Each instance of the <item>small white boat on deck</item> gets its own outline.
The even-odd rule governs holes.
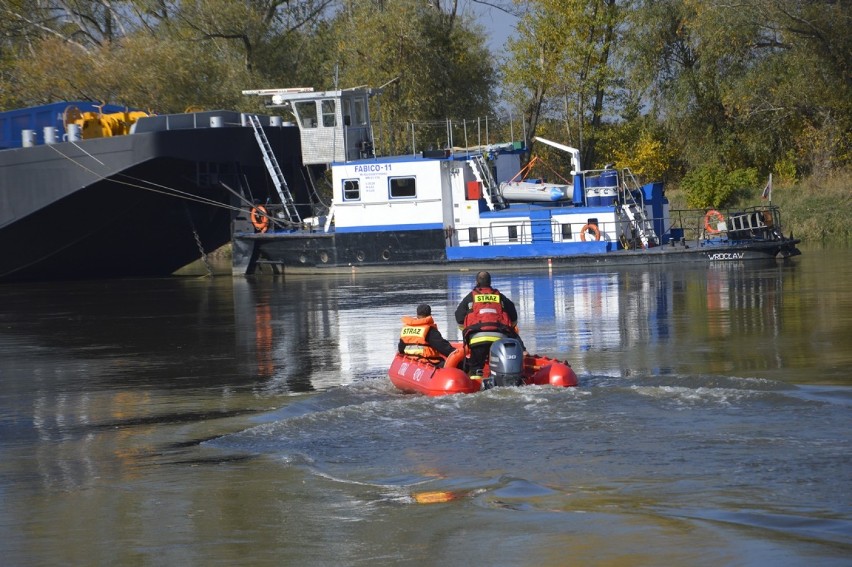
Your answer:
[[[505,182],[500,184],[500,192],[505,200],[517,202],[552,202],[570,199],[574,189],[564,184],[558,184],[548,183],[538,180],[526,180],[524,181],[513,181]]]

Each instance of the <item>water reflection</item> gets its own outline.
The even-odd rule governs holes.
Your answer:
[[[493,272],[494,284],[518,305],[521,332],[529,350],[568,360],[577,369],[594,376],[665,375],[675,373],[707,374],[744,373],[787,367],[785,337],[797,322],[789,317],[790,305],[784,294],[785,282],[795,275],[795,266],[772,263],[763,266],[726,264],[684,269],[650,268],[582,273],[563,271]],[[453,317],[456,304],[473,286],[473,273],[420,275],[354,274],[340,277],[234,281],[234,312],[240,349],[251,352],[256,372],[269,391],[309,391],[384,373],[395,351],[400,318],[422,302],[432,303],[434,317],[444,335],[451,339],[461,338]]]
[[[237,344],[243,360],[253,364],[251,371],[261,382],[263,391],[267,393],[284,392],[303,392],[339,384],[341,334],[337,313],[336,289],[328,280],[295,279],[285,282],[279,279],[234,279],[234,312]]]

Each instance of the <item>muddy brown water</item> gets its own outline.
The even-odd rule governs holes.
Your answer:
[[[396,392],[385,375],[395,347],[401,316],[426,301],[446,336],[457,337],[451,313],[472,282],[472,273],[251,279],[224,276],[0,286],[0,553],[4,565],[848,565],[852,550],[850,439],[852,381],[852,250],[806,248],[795,262],[644,270],[493,272],[494,283],[519,306],[521,331],[529,350],[568,360],[581,378],[580,388],[559,390],[543,387],[497,389],[473,395],[428,398]]]

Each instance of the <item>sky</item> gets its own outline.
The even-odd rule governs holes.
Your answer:
[[[489,34],[488,46],[495,55],[504,53],[506,40],[515,33],[514,27],[517,21],[515,17],[502,10],[492,7],[498,5],[512,6],[512,2],[508,0],[487,2],[468,0],[466,8],[475,14],[477,20],[485,27]]]
[[[514,8],[512,0],[466,0],[466,4],[462,8],[474,14],[477,20],[486,30],[488,37],[487,45],[494,57],[502,60],[507,57],[506,41],[516,33],[515,26],[517,22],[517,18],[494,6],[504,5]],[[501,113],[508,112],[505,101],[500,100],[495,110]]]

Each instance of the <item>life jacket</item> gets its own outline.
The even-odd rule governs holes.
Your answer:
[[[403,326],[400,335],[400,339],[405,343],[404,354],[424,359],[430,362],[436,363],[440,362],[442,358],[439,352],[428,344],[426,337],[431,329],[437,330],[437,326],[431,316],[421,317],[414,317],[406,316],[402,318]]]
[[[506,336],[510,336],[514,334],[512,322],[504,310],[500,298],[500,292],[495,288],[482,287],[484,288],[475,288],[472,292],[472,303],[470,312],[464,318],[464,332],[465,340],[472,344],[483,341],[477,339],[493,341]]]

